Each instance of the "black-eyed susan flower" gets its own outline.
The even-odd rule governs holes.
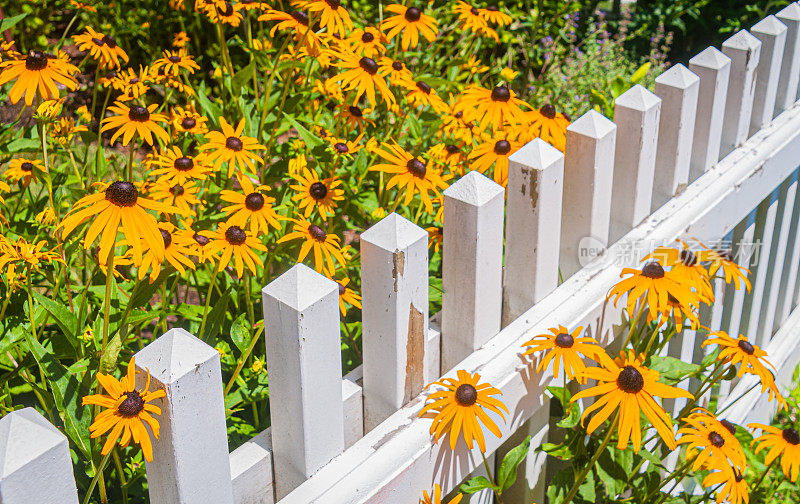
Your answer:
[[[63,107],[63,99],[54,99],[52,100],[47,100],[43,101],[38,105],[34,114],[34,117],[48,123],[53,121],[61,114]]]
[[[403,61],[384,56],[378,60],[379,65],[378,72],[389,80],[393,84],[400,83],[413,82],[413,74]]]
[[[725,501],[731,504],[749,504],[749,495],[746,481],[744,477],[743,473],[731,467],[725,470],[711,472],[703,480],[701,485],[705,488],[716,488],[716,494],[715,501],[719,504]]]
[[[203,247],[205,253],[211,256],[219,256],[218,270],[221,270],[229,265],[232,258],[237,277],[241,278],[244,272],[245,264],[253,275],[257,274],[256,268],[263,264],[261,259],[254,251],[266,252],[267,248],[254,236],[249,234],[242,227],[223,222],[216,231],[201,231],[200,235],[204,236],[211,241]]]
[[[72,117],[61,117],[50,125],[48,132],[52,140],[59,145],[64,146],[71,144],[74,134],[89,130],[85,125],[76,125]]]
[[[467,161],[467,156],[462,147],[455,144],[438,143],[430,148],[427,152],[428,157],[448,167],[460,175],[464,174]]]
[[[164,255],[163,260],[159,260],[148,248],[144,254],[142,262],[138,269],[138,277],[141,281],[150,270],[149,281],[151,284],[157,279],[165,262],[171,264],[183,277],[186,273],[186,268],[194,270],[195,266],[194,262],[190,259],[191,251],[191,238],[185,234],[177,232],[176,227],[170,223],[161,221],[158,225],[164,244]]]
[[[265,13],[258,17],[258,21],[277,21],[277,23],[270,31],[270,36],[274,37],[277,30],[282,30],[291,31],[295,40],[299,42],[302,41],[311,53],[316,53],[319,49],[321,45],[320,39],[314,30],[309,27],[309,18],[308,13],[302,11],[296,10],[289,13],[273,9],[269,9]]]
[[[191,74],[200,69],[200,67],[188,53],[184,48],[177,50],[164,50],[161,57],[154,62],[152,66],[152,71],[156,71],[163,69],[165,74],[179,76],[183,70]]]
[[[235,129],[226,121],[224,117],[219,117],[222,132],[210,131],[204,135],[208,142],[200,146],[199,150],[206,152],[207,162],[213,162],[214,169],[219,169],[224,162],[229,166],[227,174],[230,178],[238,167],[244,173],[256,171],[256,162],[260,163],[264,160],[254,152],[260,149],[266,149],[266,147],[258,143],[255,138],[244,135],[245,119],[240,120]]]
[[[119,69],[122,65],[120,61],[127,63],[129,58],[125,51],[118,45],[114,37],[96,31],[92,28],[87,26],[86,31],[82,34],[74,36],[73,38],[79,50],[88,52],[93,59],[98,62],[101,68],[106,68]]]
[[[461,434],[471,450],[475,441],[482,452],[486,451],[482,424],[500,439],[501,433],[494,420],[486,413],[485,409],[495,413],[504,419],[503,412],[508,413],[506,406],[498,399],[491,396],[502,395],[501,391],[487,383],[480,384],[480,375],[476,373],[472,375],[464,370],[457,370],[457,379],[445,377],[427,386],[439,385],[446,390],[434,391],[427,396],[425,405],[417,415],[421,417],[430,412],[435,414],[429,431],[437,443],[448,432],[451,449],[454,449]]]
[[[172,44],[172,46],[179,49],[185,47],[192,39],[183,31],[179,32],[174,34]]]
[[[388,103],[394,103],[395,99],[386,82],[384,77],[378,73],[378,65],[375,60],[364,56],[361,57],[347,50],[338,54],[339,61],[333,65],[346,70],[330,79],[341,83],[345,90],[355,90],[355,96],[352,103],[356,105],[362,95],[366,95],[368,101],[373,105],[377,105],[376,96],[376,88],[381,98]]]
[[[424,489],[423,496],[420,501],[420,504],[442,504],[442,500],[441,489],[440,484],[436,483],[430,495]],[[459,493],[455,496],[449,500],[447,504],[459,504],[463,498],[463,494]]]
[[[76,90],[78,81],[72,76],[78,72],[78,68],[69,63],[69,58],[66,54],[61,52],[57,55],[50,54],[39,51],[30,51],[27,55],[4,61],[0,65],[0,86],[12,81],[15,82],[9,91],[8,96],[12,104],[16,104],[24,95],[26,106],[31,106],[37,94],[42,100],[57,99],[60,94],[57,84],[61,84],[69,90]]]
[[[337,282],[339,295],[339,304],[341,316],[345,318],[347,311],[347,306],[349,305],[359,309],[362,309],[361,299],[362,299],[360,295],[348,286],[350,282],[350,278],[346,277],[339,279],[333,277],[332,279]]]
[[[196,208],[202,208],[202,202],[199,198],[200,187],[195,182],[188,180],[181,183],[174,181],[158,180],[150,188],[149,195],[152,200],[167,205],[174,210],[175,213],[185,217],[191,216],[196,214]]]
[[[736,377],[740,378],[745,374],[753,374],[760,378],[762,386],[762,392],[769,389],[769,400],[776,399],[780,407],[787,408],[786,402],[775,383],[773,372],[769,368],[775,369],[773,365],[766,359],[767,353],[756,345],[751,344],[743,334],[735,339],[723,331],[709,332],[707,339],[702,343],[702,347],[715,344],[719,347],[720,351],[717,360],[733,365],[741,364]]]
[[[444,231],[442,226],[435,225],[425,228],[428,234],[428,245],[429,251],[432,247],[434,249],[434,253],[439,253],[441,247],[443,243],[443,233]]]
[[[340,108],[340,116],[344,119],[346,124],[359,127],[360,132],[364,130],[366,124],[374,125],[375,124],[374,120],[364,116],[372,112],[372,109],[365,109],[355,105],[351,105],[343,104]]]
[[[406,98],[407,103],[412,107],[430,107],[437,113],[441,114],[447,111],[447,105],[432,87],[421,79],[415,82],[403,82],[402,84],[407,91]]]
[[[656,260],[664,266],[670,267],[672,276],[696,292],[701,301],[710,304],[714,302],[714,292],[709,279],[709,273],[702,263],[708,259],[709,254],[707,250],[694,251],[689,249],[688,244],[682,242],[683,248],[679,250],[671,247],[659,247],[649,254],[643,260]]]
[[[445,189],[447,185],[439,169],[432,165],[427,167],[425,162],[419,158],[414,156],[395,143],[385,143],[382,147],[374,149],[376,153],[387,162],[377,164],[369,168],[370,171],[380,171],[392,175],[386,184],[386,190],[396,186],[405,190],[405,197],[404,204],[408,205],[412,200],[415,194],[419,193],[426,210],[432,214],[433,208],[430,192],[436,197],[441,189]]]
[[[694,330],[698,328],[700,324],[698,316],[698,307],[692,305],[684,306],[673,296],[669,293],[667,301],[662,311],[659,312],[657,319],[653,319],[648,312],[647,323],[656,321],[659,327],[666,323],[671,319],[674,321],[675,328],[677,332],[681,332],[685,325],[685,321],[689,321],[690,328]]]
[[[148,164],[155,167],[150,173],[151,176],[155,176],[160,181],[177,184],[182,184],[188,181],[195,180],[204,180],[211,168],[207,163],[204,156],[193,156],[185,153],[177,146],[173,146],[164,150],[162,154],[155,156]]]
[[[593,337],[582,336],[583,326],[578,326],[571,332],[565,327],[560,325],[549,329],[550,333],[546,333],[535,336],[522,345],[528,348],[523,355],[531,355],[538,352],[545,352],[537,367],[537,373],[549,366],[552,360],[553,366],[553,376],[559,376],[560,365],[563,365],[565,375],[570,379],[582,379],[581,374],[586,368],[583,360],[584,356],[596,360],[600,354],[605,352]]]
[[[556,108],[550,104],[546,104],[538,109],[525,112],[523,121],[519,128],[520,138],[526,143],[531,141],[536,138],[540,138],[562,152],[565,152],[566,140],[566,130],[570,123],[569,118],[564,114],[556,111]]]
[[[503,134],[497,135],[484,135],[481,142],[475,146],[468,156],[471,161],[471,169],[476,170],[482,173],[486,173],[492,167],[492,177],[495,182],[506,187],[508,180],[509,157],[522,146],[514,137]]]
[[[217,24],[225,24],[234,27],[238,27],[243,19],[242,10],[242,2],[233,3],[224,1],[213,1],[203,11],[211,22]]]
[[[153,250],[157,257],[162,258],[164,253],[163,240],[157,226],[156,218],[146,211],[168,212],[171,207],[142,197],[134,184],[126,181],[117,181],[106,185],[102,191],[79,199],[59,226],[64,228],[64,236],[68,235],[78,226],[91,219],[92,223],[88,228],[84,237],[84,248],[88,249],[97,237],[100,236],[100,246],[97,258],[101,264],[106,264],[110,252],[116,246],[118,230],[121,227],[127,243],[131,246],[135,263],[140,265],[142,256],[142,240]]]
[[[651,319],[656,319],[659,312],[663,312],[668,309],[668,296],[671,295],[683,306],[699,305],[699,299],[696,294],[672,275],[670,271],[665,271],[661,264],[656,261],[652,261],[645,264],[641,270],[632,268],[623,268],[620,276],[624,278],[611,288],[608,295],[609,298],[613,297],[615,306],[620,297],[627,292],[627,312],[633,317],[635,304],[640,298],[646,301]]]
[[[499,8],[495,6],[489,6],[485,8],[478,9],[481,16],[485,18],[489,22],[497,25],[502,27],[507,25],[511,23],[513,19],[512,20],[511,16],[499,10]]]
[[[395,14],[384,19],[380,26],[382,30],[386,31],[386,37],[390,40],[401,33],[401,43],[403,51],[416,48],[419,43],[420,35],[429,42],[433,42],[438,32],[438,23],[436,19],[428,15],[423,13],[423,9],[413,6],[406,6],[399,4],[390,4],[383,10]]]
[[[643,366],[644,354],[637,357],[631,349],[626,353],[622,352],[618,358],[613,360],[600,353],[602,367],[588,367],[582,373],[582,378],[597,380],[597,385],[581,391],[572,397],[571,402],[588,397],[597,397],[594,403],[585,409],[581,419],[583,423],[592,413],[596,412],[586,427],[588,435],[593,432],[618,409],[618,421],[617,430],[618,436],[617,449],[624,450],[631,441],[635,453],[641,449],[642,441],[642,428],[639,416],[643,413],[669,448],[674,450],[676,446],[671,417],[655,400],[656,396],[666,398],[693,397],[689,392],[659,382],[660,373]]]
[[[12,181],[15,182],[22,180],[23,186],[27,187],[30,183],[35,170],[42,172],[46,172],[47,171],[45,166],[41,160],[29,158],[15,158],[9,161],[7,169],[3,173],[3,177]]]
[[[282,243],[297,239],[304,240],[298,255],[298,262],[302,262],[312,251],[316,271],[321,273],[327,270],[332,274],[336,269],[336,262],[345,267],[347,262],[341,251],[340,238],[334,234],[328,233],[319,226],[310,222],[303,218],[288,219],[293,222],[292,232],[288,233],[279,239],[277,243]]]
[[[185,108],[177,106],[172,110],[171,121],[173,128],[176,133],[181,133],[201,135],[208,131],[207,124],[207,118],[196,112],[193,105]]]
[[[16,266],[20,266],[34,270],[39,270],[41,266],[45,264],[62,263],[64,262],[58,252],[51,250],[43,250],[47,243],[43,240],[36,242],[28,242],[24,237],[18,237],[13,241],[8,239],[0,234],[0,271],[5,271],[7,267],[12,268]]]
[[[694,471],[706,469],[723,471],[732,466],[742,473],[745,469],[747,464],[744,452],[738,440],[735,436],[735,426],[727,422],[720,421],[711,413],[705,410],[698,409],[684,419],[684,424],[678,431],[681,436],[676,443],[687,445],[687,460],[694,456],[692,467]]]
[[[499,37],[496,31],[488,26],[488,22],[485,17],[480,15],[479,9],[465,2],[458,0],[452,11],[457,14],[459,26],[460,30],[470,31],[474,33],[492,38],[496,41],[499,41]]]
[[[347,39],[350,44],[350,49],[355,53],[359,55],[375,59],[386,52],[386,46],[387,40],[384,34],[376,28],[372,27],[356,28],[351,32]]]
[[[726,283],[733,284],[738,291],[743,285],[749,293],[751,289],[751,283],[747,277],[751,271],[735,262],[731,251],[727,250],[721,251],[708,249],[708,253],[705,258],[710,262],[708,268],[709,274],[713,277],[721,267],[723,271]]]
[[[353,30],[354,26],[349,14],[347,10],[339,0],[294,0],[291,2],[294,7],[307,12],[313,17],[318,19],[321,27],[326,28],[329,34],[337,34],[342,37],[347,36],[348,31]]]
[[[213,260],[214,256],[210,254],[207,246],[211,240],[207,237],[200,233],[204,230],[196,230],[193,219],[188,218],[181,221],[181,228],[177,229],[175,233],[182,234],[191,239],[187,241],[192,256],[197,258],[197,262],[202,263]]]
[[[160,140],[165,144],[169,142],[169,136],[165,129],[157,123],[167,121],[167,116],[154,112],[158,108],[158,104],[152,104],[147,107],[136,105],[129,107],[124,103],[118,101],[113,105],[108,107],[109,111],[115,114],[102,120],[101,132],[116,129],[110,140],[111,144],[121,135],[123,146],[128,144],[135,134],[143,141],[149,145],[153,145],[156,139]]]
[[[776,458],[780,457],[780,463],[782,471],[786,477],[790,479],[793,483],[797,481],[798,475],[800,472],[800,433],[792,427],[781,429],[777,427],[756,423],[752,423],[747,426],[752,429],[760,429],[762,432],[761,436],[753,440],[752,444],[756,446],[754,451],[756,455],[763,450],[767,449],[767,454],[765,460],[767,466],[774,462]]]
[[[136,368],[132,357],[127,366],[127,374],[119,380],[109,374],[98,373],[96,378],[107,394],[86,395],[82,400],[83,405],[95,405],[106,409],[95,417],[89,428],[93,439],[110,432],[101,452],[104,455],[109,453],[118,440],[121,446],[127,447],[131,440],[141,447],[145,460],[153,462],[152,443],[146,424],[157,441],[159,437],[159,422],[151,415],[161,415],[161,410],[151,402],[166,395],[163,389],[150,391],[150,375],[148,371],[145,387],[138,390],[135,385]]]
[[[497,86],[490,90],[477,85],[471,85],[464,90],[456,103],[455,111],[463,114],[466,122],[477,121],[481,131],[491,124],[493,131],[503,129],[507,126],[514,126],[524,121],[524,114],[523,107],[527,107],[526,103],[516,97],[516,93],[506,86]]]
[[[138,71],[131,68],[121,70],[102,83],[106,87],[110,86],[122,93],[116,101],[120,102],[128,101],[142,97],[149,91],[150,87],[148,83],[150,79],[150,72],[148,67],[143,67],[140,65]]]
[[[363,133],[354,140],[348,140],[344,138],[338,138],[331,136],[327,137],[326,139],[332,153],[337,156],[352,156],[364,147],[359,143],[363,137]]]
[[[298,212],[302,212],[303,216],[307,219],[316,211],[323,220],[335,214],[336,202],[344,199],[344,191],[341,187],[341,181],[334,176],[323,179],[314,171],[304,167],[301,172],[292,175],[297,184],[291,184],[290,188],[297,192],[291,199],[298,202]]]
[[[238,177],[242,191],[223,190],[220,194],[221,199],[231,204],[222,208],[228,217],[228,223],[242,227],[246,226],[249,221],[249,231],[255,236],[262,234],[268,234],[270,226],[280,230],[279,216],[272,207],[275,199],[262,193],[270,188],[262,185],[256,187],[248,177]]]

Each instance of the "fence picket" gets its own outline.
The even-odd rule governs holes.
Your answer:
[[[731,59],[714,47],[710,47],[690,59],[689,69],[699,77],[700,81],[694,136],[691,157],[689,182],[695,180],[719,161],[720,155],[722,132],[731,67]]]
[[[67,437],[33,408],[29,407],[8,413],[0,419],[0,501],[4,504],[78,504],[78,498]]]
[[[558,274],[564,175],[564,154],[537,137],[510,156],[505,235],[506,248],[503,275],[503,327],[511,322],[553,290],[558,284]]]
[[[774,116],[792,106],[797,99],[798,83],[800,79],[800,6],[797,2],[793,2],[778,12],[775,16],[787,26],[787,32],[776,98]]]
[[[788,28],[777,17],[770,15],[760,21],[751,28],[751,32],[762,44],[758,66],[756,72],[756,88],[749,131],[749,135],[753,134],[773,119],[781,69]]]
[[[230,461],[234,500],[234,504],[274,504],[274,488],[272,458],[272,450],[271,429],[268,428],[243,444],[230,454]]]
[[[731,67],[722,133],[721,157],[725,157],[748,138],[749,128],[752,114],[755,89],[756,70],[760,59],[761,43],[758,39],[745,30],[741,30],[723,42],[722,50],[731,60]]]
[[[160,440],[153,446],[153,461],[146,464],[150,502],[154,504],[194,504],[198,502],[233,503],[233,495],[227,438],[220,359],[218,351],[182,329],[175,327],[153,341],[135,355],[136,367],[141,371],[149,370],[152,379],[151,389],[164,388],[166,397],[155,400],[154,404],[161,408],[160,425]],[[146,377],[145,373],[137,373],[137,386],[144,386]]]
[[[344,428],[342,394],[342,368],[340,359],[332,359],[331,355],[338,355],[341,349],[337,284],[303,264],[297,264],[262,289],[265,329],[267,366],[270,383],[270,413],[277,499],[282,498],[344,449]]]
[[[657,147],[651,211],[655,211],[670,199],[688,183],[694,130],[700,85],[700,78],[682,64],[677,64],[657,77],[655,81],[655,93],[662,101],[658,131],[658,143]]]
[[[651,211],[661,99],[638,83],[615,100],[615,119],[618,129],[618,135],[626,141],[616,143],[612,196],[610,242],[613,243],[649,216]]]
[[[796,198],[792,211],[787,254],[787,259],[784,263],[784,268],[781,276],[784,280],[776,309],[776,321],[779,326],[786,320],[794,307],[794,293],[800,267],[800,211],[800,196],[796,192]],[[800,178],[800,172],[797,172],[792,176],[796,179]]]
[[[562,214],[560,265],[561,273],[565,281],[595,257],[587,254],[589,248],[602,252],[609,244],[610,213],[614,171],[614,162],[617,128],[614,123],[595,110],[591,110],[567,126]]]
[[[503,242],[504,188],[478,172],[471,171],[443,192],[444,217],[444,239],[442,255],[442,275],[443,287],[442,310],[441,371],[448,371],[498,332],[500,328],[502,299],[502,252]]]
[[[372,429],[418,394],[431,379],[426,366],[428,350],[428,236],[425,230],[397,214],[393,213],[375,224],[361,235],[363,318],[362,340],[364,361],[363,370],[364,412],[365,432]]]

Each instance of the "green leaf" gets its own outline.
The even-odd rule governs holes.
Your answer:
[[[289,122],[298,132],[300,136],[306,145],[311,149],[313,149],[323,143],[319,138],[306,128],[302,125],[293,117],[285,113],[283,113],[284,116]]]
[[[596,502],[595,482],[594,471],[589,471],[586,476],[583,482],[580,486],[578,490],[578,494],[586,500],[590,502]]]
[[[657,371],[661,374],[661,378],[670,382],[678,382],[689,376],[696,375],[701,368],[697,365],[685,362],[674,357],[653,355],[650,360],[650,369]]]
[[[77,339],[78,323],[77,317],[70,311],[68,307],[59,302],[37,292],[32,293],[36,301],[41,304],[44,308],[55,320],[57,324],[66,337],[71,346],[75,349],[78,348],[79,344]]]
[[[243,353],[247,348],[251,340],[250,333],[246,319],[246,313],[242,313],[234,321],[231,328],[231,338],[235,346]]]
[[[173,270],[167,270],[165,269],[153,283],[143,282],[138,282],[132,293],[128,303],[131,307],[131,309],[138,308],[150,302],[154,294],[164,280],[165,281],[168,276],[170,276]]]
[[[204,334],[200,335],[201,340],[208,342],[210,336],[218,334],[220,330],[225,317],[232,287],[228,287],[228,288],[219,299],[214,303],[214,307],[209,314],[207,318]]]
[[[12,153],[24,151],[35,151],[40,149],[41,145],[40,141],[35,139],[23,138],[18,138],[11,141],[7,144],[6,149],[9,153]]]
[[[530,447],[531,436],[529,434],[523,442],[508,452],[501,463],[497,473],[497,483],[501,492],[506,490],[514,484],[517,476],[517,468],[525,459]]]
[[[581,416],[581,412],[579,404],[576,402],[574,403],[569,403],[569,415],[568,415],[557,423],[557,426],[562,428],[569,429],[575,428],[580,422]]]
[[[468,494],[473,494],[482,490],[487,489],[495,489],[491,482],[484,476],[478,476],[473,478],[462,484],[460,488],[461,492]]]
[[[222,115],[221,109],[211,102],[205,93],[203,89],[197,89],[197,98],[200,103],[201,107],[210,120],[215,126],[219,126],[219,119]]]
[[[550,483],[547,489],[547,500],[552,503],[559,503],[563,501],[569,489],[575,481],[575,475],[571,467],[558,471]]]
[[[625,81],[622,77],[617,76],[609,83],[613,98],[615,99],[625,92],[629,87],[629,83]]]
[[[633,86],[638,83],[645,77],[649,70],[651,66],[651,62],[646,62],[638,68],[630,78],[630,82]]]
[[[251,60],[249,64],[237,72],[233,77],[231,81],[231,84],[234,95],[240,95],[242,86],[251,79],[254,73],[255,69],[255,61]]]
[[[4,18],[0,23],[0,32],[4,31],[13,27],[20,21],[27,16],[27,13],[23,13],[9,18]]]
[[[118,359],[122,346],[121,336],[118,331],[107,344],[105,352],[101,358],[100,365],[100,370],[105,373],[110,374],[116,369]]]

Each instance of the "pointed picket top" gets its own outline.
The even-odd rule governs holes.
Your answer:
[[[540,138],[536,138],[526,144],[509,157],[509,161],[518,163],[525,166],[540,170],[550,166],[565,155],[550,144],[544,141]]]
[[[639,84],[638,83],[615,99],[615,105],[638,111],[646,111],[658,105],[662,101],[659,97]]]
[[[679,89],[687,89],[699,81],[699,77],[685,66],[682,64],[678,63],[657,77],[656,76],[655,83]]]
[[[66,437],[33,408],[24,408],[5,415],[0,421],[0,480],[15,472],[59,444],[68,442]]]
[[[422,237],[427,237],[427,232],[423,229],[412,222],[396,213],[392,213],[384,218],[361,234],[360,239],[374,244],[386,250],[396,250],[406,248],[417,241]]]
[[[709,47],[689,60],[690,64],[700,66],[706,68],[718,70],[721,69],[730,64],[731,61],[729,57],[714,47]]]
[[[215,349],[182,328],[173,328],[149,344],[136,354],[138,368],[142,366],[138,363],[147,363],[149,371],[152,377],[165,384],[174,382],[178,378],[194,370],[198,362],[205,362],[219,352]]]
[[[724,41],[722,45],[723,49],[727,48],[739,50],[749,50],[753,51],[759,49],[761,45],[761,42],[747,30],[741,30]]]
[[[338,291],[338,286],[336,282],[328,278],[302,263],[298,263],[262,289],[263,293],[276,299],[295,310],[302,311],[314,304],[334,290]]]
[[[566,130],[593,138],[601,138],[616,130],[616,126],[612,121],[596,110],[592,109],[577,119],[568,126]]]
[[[787,30],[787,26],[774,15],[769,15],[751,27],[750,31],[771,35],[778,35]]]
[[[477,171],[471,171],[443,191],[443,195],[469,204],[475,206],[483,205],[505,191],[503,187],[479,172]]]
[[[793,20],[800,21],[800,5],[796,2],[792,2],[781,10],[777,12],[776,16],[780,19]]]

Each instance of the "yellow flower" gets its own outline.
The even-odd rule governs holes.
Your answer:
[[[207,160],[214,163],[214,169],[219,169],[222,164],[227,162],[228,166],[227,174],[230,178],[237,167],[244,173],[249,169],[253,174],[256,170],[256,162],[263,162],[262,158],[254,152],[267,147],[258,143],[255,138],[243,135],[245,120],[241,119],[235,129],[223,117],[219,117],[222,132],[210,131],[204,135],[209,142],[200,146],[198,150],[207,151]]]
[[[266,252],[267,248],[256,238],[247,234],[245,230],[238,226],[225,223],[219,226],[217,231],[201,231],[200,234],[210,239],[208,244],[204,246],[204,252],[211,256],[220,254],[220,261],[217,267],[219,271],[227,266],[233,258],[237,279],[243,276],[245,264],[253,275],[257,274],[256,267],[262,265],[262,261],[259,256],[255,254],[254,250]]]
[[[42,161],[37,159],[19,158],[14,158],[9,162],[8,167],[3,173],[3,177],[12,181],[15,182],[22,180],[23,186],[28,187],[36,169],[39,172],[46,172],[46,168]]]
[[[565,375],[570,379],[577,378],[585,383],[581,374],[586,368],[583,358],[587,357],[596,360],[600,354],[605,354],[603,350],[595,339],[587,336],[582,336],[583,326],[578,326],[571,332],[565,327],[560,325],[549,329],[550,333],[540,334],[522,345],[529,347],[523,355],[530,355],[544,350],[544,354],[536,368],[538,373],[548,367],[551,361],[553,362],[553,377],[559,376],[560,363],[563,364]]]
[[[455,111],[463,114],[466,122],[478,121],[481,131],[491,124],[493,131],[501,130],[508,126],[515,126],[524,120],[523,107],[527,107],[526,103],[516,97],[516,93],[506,86],[498,86],[490,90],[473,84],[467,88],[459,98],[455,106]]]
[[[348,263],[341,253],[340,237],[328,233],[323,229],[301,217],[297,219],[288,219],[294,223],[292,232],[288,233],[278,240],[278,244],[297,239],[304,240],[299,252],[297,261],[301,262],[313,251],[315,270],[321,273],[327,270],[332,274],[336,269],[336,262],[345,267]]]
[[[386,184],[386,190],[396,186],[400,189],[405,189],[405,197],[404,204],[408,205],[412,200],[415,194],[419,193],[423,203],[429,214],[433,209],[430,192],[438,196],[439,190],[448,187],[440,171],[434,166],[428,166],[420,159],[412,155],[396,143],[387,143],[381,148],[376,148],[374,152],[386,160],[386,163],[380,163],[369,168],[370,171],[381,171],[392,175]]]
[[[298,202],[298,212],[302,211],[304,216],[307,220],[315,210],[325,220],[335,214],[336,201],[344,200],[344,191],[340,187],[342,182],[335,177],[320,179],[317,173],[307,168],[303,168],[302,174],[298,173],[292,176],[299,183],[290,185],[290,188],[297,192],[291,199]]]
[[[647,301],[651,320],[657,319],[659,313],[669,309],[668,303],[670,294],[681,306],[698,306],[699,300],[696,293],[692,291],[669,271],[665,271],[659,262],[653,261],[645,264],[641,270],[630,268],[623,268],[620,276],[625,278],[612,287],[608,294],[609,298],[613,297],[615,306],[620,297],[627,293],[627,304],[626,308],[630,316],[634,316],[634,307],[640,298]]]
[[[507,82],[514,80],[519,73],[518,71],[515,71],[510,68],[506,67],[500,73],[500,77]]]
[[[139,105],[128,106],[118,101],[107,109],[117,115],[103,119],[101,132],[116,129],[110,140],[111,144],[121,135],[123,147],[128,144],[135,134],[148,145],[154,145],[154,138],[159,139],[165,144],[169,142],[169,136],[162,126],[157,122],[167,122],[166,115],[154,112],[158,108],[158,104],[152,104],[146,108]]]
[[[37,108],[35,116],[46,121],[51,121],[60,115],[63,105],[63,101],[60,99],[44,100]]]
[[[437,482],[429,497],[427,491],[423,491],[423,496],[421,500],[420,499],[420,504],[442,504],[441,497],[441,489],[439,484]],[[463,494],[459,493],[451,499],[447,504],[459,504],[463,498]]]
[[[367,100],[373,105],[377,105],[376,96],[376,89],[383,100],[389,103],[395,103],[395,98],[382,75],[378,73],[378,64],[374,59],[364,56],[360,57],[348,50],[337,54],[340,61],[333,65],[346,70],[340,74],[330,79],[336,82],[342,82],[344,90],[356,90],[355,96],[352,102],[354,105],[358,103],[361,96],[366,94]]]
[[[562,152],[565,152],[566,138],[566,130],[570,123],[569,118],[562,113],[557,112],[554,106],[547,104],[536,110],[532,110],[524,113],[524,119],[522,123],[518,128],[521,140],[526,144],[536,138],[540,138]]]
[[[72,37],[80,51],[88,51],[90,56],[99,63],[100,68],[120,69],[121,65],[120,60],[127,64],[130,58],[122,48],[118,46],[114,37],[98,32],[90,27],[86,27],[85,33]]]
[[[248,177],[238,177],[242,191],[223,190],[220,194],[220,199],[231,204],[222,208],[228,217],[228,223],[243,227],[249,222],[249,230],[255,237],[261,233],[268,234],[270,225],[276,229],[282,229],[278,221],[279,217],[273,208],[274,198],[264,195],[261,191],[268,190],[269,186],[255,186]]]
[[[11,104],[16,104],[25,95],[25,106],[31,106],[37,94],[43,101],[58,98],[59,94],[57,84],[61,84],[69,90],[76,90],[78,81],[72,76],[78,72],[78,68],[69,63],[69,58],[66,54],[61,52],[57,55],[48,54],[40,51],[31,51],[26,55],[0,63],[0,86],[14,80],[15,82],[8,94]]]
[[[164,254],[163,259],[160,259],[148,249],[145,253],[142,262],[138,269],[138,277],[140,280],[144,278],[148,270],[151,270],[149,281],[151,284],[155,282],[161,272],[164,260],[174,267],[184,277],[186,273],[186,268],[195,269],[194,263],[189,257],[191,253],[190,244],[190,238],[184,234],[177,231],[174,225],[166,222],[162,222],[158,225],[164,244]]]
[[[85,125],[75,125],[73,118],[69,117],[62,117],[50,125],[48,132],[51,136],[52,140],[62,146],[65,146],[71,143],[75,133],[89,130]]]
[[[264,370],[265,366],[265,359],[261,357],[256,357],[253,362],[251,366],[251,368],[252,372],[257,374],[262,372]]]
[[[416,48],[419,43],[420,35],[430,42],[434,41],[438,32],[438,22],[432,17],[423,13],[421,8],[411,6],[411,7],[398,4],[391,4],[383,8],[383,10],[395,14],[384,19],[380,26],[382,30],[387,30],[386,36],[389,40],[402,33],[401,39],[403,51]]]
[[[793,483],[797,481],[798,475],[800,472],[800,434],[792,427],[782,429],[757,423],[747,425],[752,429],[761,429],[762,435],[753,440],[752,444],[757,445],[755,449],[755,454],[757,454],[766,448],[767,454],[764,463],[768,466],[777,458],[780,456],[780,463],[782,471],[786,477],[790,479]]]

